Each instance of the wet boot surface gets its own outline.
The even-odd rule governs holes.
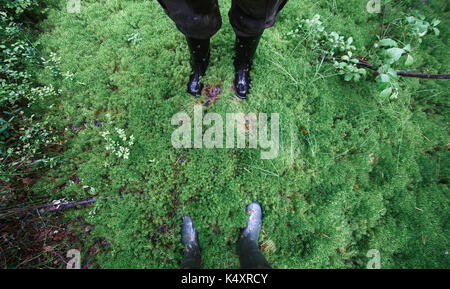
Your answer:
[[[252,62],[254,56],[261,37],[261,35],[254,37],[241,37],[237,36],[235,44],[235,56],[234,60],[235,72],[235,76],[234,85],[236,93],[236,96],[242,99],[246,99],[247,95],[249,94],[251,81],[250,77],[250,73]]]
[[[192,73],[190,77],[187,89],[187,92],[196,97],[200,95],[204,86],[200,79],[204,76],[209,63],[210,53],[210,39],[202,40],[203,39],[186,38],[190,52],[190,61]]]

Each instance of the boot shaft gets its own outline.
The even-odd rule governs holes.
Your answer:
[[[245,69],[250,69],[252,62],[254,56],[260,40],[261,35],[253,37],[236,37],[235,48],[234,67],[235,65],[236,70]]]
[[[190,62],[193,73],[197,73],[203,76],[205,73],[209,63],[210,53],[210,39],[205,40],[201,39],[196,39],[187,37],[187,42],[190,52]]]

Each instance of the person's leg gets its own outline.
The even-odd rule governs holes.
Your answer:
[[[192,72],[189,80],[187,90],[191,95],[195,96],[199,96],[201,93],[204,85],[201,81],[201,77],[205,75],[207,68],[209,64],[210,52],[210,39],[197,39],[188,37],[187,42],[190,52],[190,63]]]
[[[232,5],[229,14],[230,22],[236,34],[235,53],[235,58],[234,62],[235,70],[235,81],[234,83],[237,97],[245,99],[250,89],[250,72],[253,58],[261,36],[265,29],[274,25],[278,12],[286,5],[287,0],[232,0]]]
[[[269,269],[271,268],[258,246],[258,240],[261,228],[262,222],[262,211],[260,206],[258,202],[253,202],[246,207],[247,211],[250,215],[248,219],[246,228],[245,228],[240,237],[238,243],[238,252],[240,259],[241,268],[246,269]]]
[[[248,93],[250,89],[250,72],[253,58],[260,40],[261,34],[253,37],[242,37],[236,36],[235,49],[234,65],[235,69],[235,76],[234,85],[236,93],[236,96],[242,99],[246,99]]]
[[[206,70],[209,63],[210,49],[209,51],[210,39],[220,28],[222,23],[218,4],[218,0],[157,0],[161,5],[167,14],[175,23],[177,27],[186,37],[190,53],[190,60],[192,72],[190,78],[187,91],[194,96],[200,95],[203,88],[201,81],[201,77],[205,75]]]
[[[175,23],[177,28],[188,38],[201,39],[205,40],[210,38],[220,29],[222,22],[217,0],[158,0],[166,13]]]
[[[183,220],[181,232],[182,236],[182,242],[184,246],[184,254],[181,266],[182,269],[201,269],[201,257],[200,248],[198,242],[198,234],[194,226],[191,218],[184,216]]]

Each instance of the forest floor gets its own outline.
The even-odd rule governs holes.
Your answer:
[[[239,268],[235,245],[241,228],[245,227],[247,216],[244,206],[256,199],[262,206],[264,216],[259,247],[273,268],[365,268],[368,261],[367,252],[372,249],[380,251],[382,268],[449,268],[449,138],[449,81],[403,78],[397,99],[380,99],[372,74],[358,83],[345,82],[330,63],[318,61],[318,56],[299,41],[286,36],[302,20],[319,14],[327,29],[354,39],[355,46],[370,49],[380,33],[382,14],[367,14],[365,1],[289,1],[274,27],[264,31],[254,62],[251,93],[246,101],[239,101],[232,92],[234,34],[227,17],[229,1],[219,0],[223,21],[222,29],[211,40],[211,61],[204,82],[209,87],[199,99],[186,94],[186,84],[190,73],[188,49],[184,38],[156,1],[81,1],[81,13],[67,13],[65,0],[50,6],[47,19],[40,23],[41,32],[39,39],[44,54],[54,53],[60,58],[59,69],[67,73],[64,79],[53,79],[43,72],[40,81],[61,90],[61,96],[55,101],[42,104],[49,121],[64,131],[65,147],[56,166],[50,169],[29,188],[36,196],[51,193],[51,199],[83,200],[93,197],[98,200],[95,204],[65,211],[64,216],[79,241],[71,246],[81,251],[83,267],[95,268],[178,268],[181,260],[180,224],[182,215],[191,216],[198,231],[204,268]],[[185,112],[193,118],[195,105],[201,105],[203,112],[215,112],[225,119],[227,113],[277,113],[280,119],[279,150],[275,159],[261,159],[261,148],[175,149],[170,138],[176,127],[170,122],[176,113]],[[442,73],[450,73],[449,56],[450,15],[447,1],[429,1],[418,8],[424,16],[441,20],[441,35],[428,35],[415,54],[413,69]],[[387,22],[403,16],[417,1],[392,1],[385,16]],[[115,153],[122,148],[126,156]]]

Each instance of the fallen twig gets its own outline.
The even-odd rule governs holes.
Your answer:
[[[48,212],[55,212],[64,210],[75,207],[94,203],[98,200],[109,200],[117,198],[123,199],[123,195],[121,194],[117,196],[98,198],[91,198],[83,200],[77,201],[69,201],[65,199],[55,200],[50,203],[25,207],[17,208],[13,208],[7,209],[0,211],[0,220],[2,219],[29,214],[40,214]],[[139,195],[145,195],[147,194],[141,193]]]
[[[383,39],[384,25],[385,19],[386,9],[386,5],[383,5],[383,13],[381,26],[380,39],[381,40]]]
[[[397,70],[397,75],[405,77],[411,77],[429,79],[450,79],[450,74],[426,74],[418,73],[415,71],[413,71]],[[368,68],[372,70],[377,71],[377,73],[380,73],[377,68],[374,67],[374,65],[362,59],[358,58],[353,58],[359,60],[358,65],[360,65]],[[340,57],[336,57],[320,56],[321,58],[325,58],[325,60],[341,60],[341,58]]]
[[[90,199],[78,201],[68,201],[64,199],[59,200],[55,200],[47,204],[37,205],[21,208],[17,208],[7,209],[0,212],[0,219],[4,219],[12,217],[19,216],[31,213],[37,213],[42,214],[42,213],[59,211],[78,206],[92,203],[96,202],[96,198],[90,198]]]

